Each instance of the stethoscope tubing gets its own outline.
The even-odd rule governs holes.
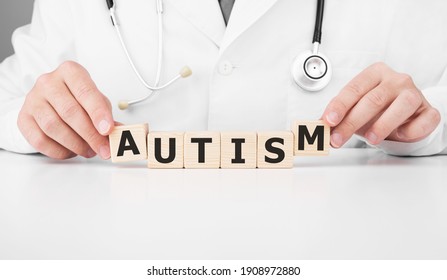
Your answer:
[[[330,82],[332,70],[329,60],[325,56],[318,51],[321,43],[324,11],[324,0],[317,0],[317,6],[313,39],[312,43],[313,47],[312,51],[298,55],[292,64],[292,76],[296,83],[305,91],[318,91],[324,88]],[[119,22],[116,15],[116,3],[112,0],[106,0],[107,6],[110,12],[111,20],[124,53],[133,71],[138,79],[149,92],[146,96],[129,101],[119,101],[119,108],[123,110],[134,104],[140,103],[152,97],[154,93],[169,86],[179,79],[190,76],[192,72],[187,66],[180,70],[179,74],[164,84],[160,85],[161,74],[163,61],[163,47],[164,43],[163,28],[163,0],[156,0],[156,4],[158,27],[158,39],[157,62],[155,80],[153,85],[150,85],[142,76],[140,72],[137,68],[125,42],[121,31]],[[318,59],[323,68],[321,76],[315,77],[309,74],[309,69],[307,69],[307,62],[312,58]]]
[[[118,38],[123,50],[132,69],[139,80],[149,91],[148,94],[140,98],[128,101],[126,100],[119,101],[118,106],[121,110],[125,110],[130,106],[144,101],[153,96],[156,92],[169,86],[179,79],[189,77],[192,73],[191,69],[186,66],[182,68],[176,76],[164,84],[160,85],[161,74],[163,61],[163,46],[164,42],[163,33],[163,0],[156,0],[156,6],[158,25],[158,39],[157,62],[156,73],[154,85],[150,85],[142,76],[140,72],[137,68],[131,56],[122,34],[119,22],[116,15],[115,4],[113,0],[105,0],[109,9],[112,22]]]

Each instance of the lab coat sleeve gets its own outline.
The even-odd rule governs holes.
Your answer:
[[[36,152],[28,143],[19,130],[17,124],[18,115],[23,104],[27,93],[31,90],[35,82],[40,75],[53,71],[62,62],[66,60],[76,60],[73,37],[72,18],[70,10],[70,1],[52,0],[36,0],[34,4],[34,10],[31,24],[17,29],[14,33],[12,39],[15,54],[3,61],[0,65],[0,149],[21,153],[31,153]]]

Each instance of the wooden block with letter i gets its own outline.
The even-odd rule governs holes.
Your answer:
[[[110,147],[112,163],[142,160],[147,159],[147,146],[146,142],[148,131],[148,124],[140,124],[138,125],[130,125],[116,126],[112,132],[109,136]]]
[[[186,132],[184,136],[184,164],[185,168],[220,168],[220,132]]]
[[[256,168],[257,152],[257,132],[221,132],[221,168]]]
[[[257,136],[258,140],[257,167],[260,168],[292,168],[294,160],[293,153],[293,133],[290,131],[276,131],[274,132],[258,132]]]
[[[293,130],[295,140],[294,145],[294,155],[328,155],[330,147],[330,127],[321,120],[314,121],[295,121],[292,127],[292,132]]]
[[[184,132],[151,132],[148,136],[148,168],[183,168],[184,164],[183,158],[184,144]]]

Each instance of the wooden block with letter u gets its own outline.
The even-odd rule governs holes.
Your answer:
[[[184,144],[184,132],[151,132],[148,136],[148,168],[184,168]]]
[[[290,131],[276,131],[272,132],[258,132],[258,143],[257,166],[259,168],[292,168],[294,160],[293,153],[293,133]]]
[[[142,160],[147,159],[147,146],[146,142],[148,131],[148,124],[141,124],[137,125],[116,126],[112,132],[109,136],[112,163]]]
[[[220,146],[220,132],[209,132],[205,131],[203,132],[186,132],[184,136],[184,164],[185,168],[220,168],[220,157],[221,153]]]
[[[293,130],[295,140],[294,145],[294,155],[328,155],[330,147],[330,127],[321,120],[314,121],[295,121],[292,127],[292,132]]]

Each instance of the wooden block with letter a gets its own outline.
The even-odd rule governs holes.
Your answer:
[[[130,125],[116,126],[112,132],[109,136],[110,147],[112,163],[142,160],[147,159],[147,146],[146,142],[148,131],[148,124],[140,124],[138,125]]]
[[[321,120],[314,121],[295,121],[292,127],[292,132],[293,130],[295,140],[294,145],[294,155],[328,155],[330,147],[330,127]]]
[[[184,164],[183,158],[184,144],[184,132],[151,132],[148,136],[148,168],[183,168]]]
[[[220,132],[206,132],[186,132],[184,136],[184,164],[185,168],[220,168]]]
[[[257,152],[257,132],[221,132],[221,168],[256,168]]]
[[[293,133],[290,131],[275,131],[273,132],[258,132],[257,136],[258,140],[257,167],[260,168],[292,168],[294,159],[293,152]]]

